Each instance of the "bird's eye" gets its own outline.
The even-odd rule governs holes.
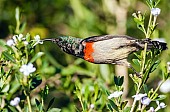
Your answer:
[[[57,40],[62,41],[62,39],[60,38]]]

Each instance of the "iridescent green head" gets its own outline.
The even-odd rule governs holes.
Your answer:
[[[58,45],[62,50],[68,53],[76,56],[81,57],[80,54],[82,53],[80,53],[82,49],[83,46],[79,43],[83,40],[82,39],[69,36],[60,36],[56,38],[52,40],[52,41]]]

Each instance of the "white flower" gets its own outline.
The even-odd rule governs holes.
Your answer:
[[[94,104],[91,104],[90,107],[92,110],[94,108]]]
[[[154,110],[157,111],[161,109],[166,107],[165,103],[163,102],[159,103],[159,101],[156,101],[157,105],[158,105],[156,109]]]
[[[20,71],[21,72],[26,76],[27,76],[32,73],[36,71],[36,68],[32,66],[34,65],[31,63],[30,62],[27,66],[26,64],[21,66]]]
[[[12,37],[15,43],[17,43],[17,35],[15,35]]]
[[[23,45],[28,45],[28,42],[26,41],[22,42],[25,44]]]
[[[20,35],[15,35],[12,37],[15,43],[17,43],[17,41],[21,41],[23,37],[23,34],[18,34]]]
[[[167,65],[170,66],[170,62],[167,62]]]
[[[41,40],[40,39],[40,36],[38,35],[37,35],[33,38],[37,41]]]
[[[137,14],[141,14],[141,11],[137,11]]]
[[[18,97],[14,98],[14,99],[10,101],[10,105],[15,106],[17,106],[19,103],[20,102],[20,98]]]
[[[142,94],[138,93],[140,94],[134,95],[131,97],[136,99],[134,100],[141,100],[143,96],[144,97],[148,95],[146,94]]]
[[[155,112],[155,109],[153,107],[149,107],[151,108],[146,112]]]
[[[9,39],[8,41],[7,39],[7,45],[10,46],[16,45],[15,44],[13,39]]]
[[[159,104],[160,108],[165,108],[166,106],[164,102],[162,102]]]
[[[38,35],[37,34],[34,38],[35,40],[35,44],[33,46],[37,45],[38,44],[43,44],[43,41],[40,40],[40,36]]]
[[[136,18],[137,18],[137,14],[135,13],[133,13],[132,16]]]
[[[169,93],[170,91],[170,79],[168,79],[160,86],[159,90],[163,93]]]
[[[21,41],[23,37],[23,34],[18,34],[20,35],[15,35],[14,34],[13,39],[16,43],[18,40]]]
[[[142,97],[141,102],[143,105],[149,105],[151,101],[148,97],[144,96],[146,97]]]
[[[18,40],[21,41],[23,37],[23,34],[19,34],[18,36]]]
[[[151,10],[151,14],[154,16],[158,16],[160,14],[161,10],[162,9],[156,8],[152,8]]]
[[[115,91],[115,92],[109,95],[108,98],[109,99],[110,99],[114,97],[115,98],[120,96],[124,93],[121,91]]]

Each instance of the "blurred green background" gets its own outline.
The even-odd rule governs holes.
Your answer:
[[[146,13],[146,22],[148,19],[149,13],[149,9],[146,4],[144,0],[35,0],[0,0],[0,38],[6,40],[12,35],[11,28],[16,25],[15,16],[15,8],[19,7],[21,11],[21,19],[22,23],[26,22],[26,27],[23,33],[25,35],[28,31],[32,36],[32,37],[38,34],[41,36],[41,39],[46,38],[54,38],[59,35],[68,35],[81,38],[85,38],[90,36],[108,34],[119,35],[123,35],[123,34],[138,38],[145,38],[143,33],[137,29],[136,24],[133,20],[132,13],[133,13],[139,10],[143,13]],[[80,82],[83,88],[90,87],[97,83],[105,86],[112,90],[113,90],[113,76],[115,72],[114,65],[97,65],[86,62],[81,59],[78,59],[73,56],[66,54],[59,49],[56,45],[52,43],[47,42],[42,45],[37,46],[36,50],[45,52],[45,55],[40,59],[36,63],[43,78],[43,83],[38,87],[40,88],[47,84],[50,86],[50,92],[48,97],[47,102],[54,97],[56,98],[54,106],[62,109],[62,111],[76,111],[75,107],[80,107],[78,100],[74,93],[75,89],[75,83]],[[152,38],[164,38],[169,45],[170,39],[169,35],[170,29],[170,4],[169,0],[161,0],[160,4],[157,6],[161,9],[161,13],[159,17],[157,22],[159,23],[157,29],[154,33]],[[157,86],[159,79],[160,73],[159,69],[150,76],[149,87],[153,87]],[[165,51],[167,52],[162,53],[162,68],[169,60],[169,51]],[[131,97],[134,93],[134,91],[129,91],[127,88],[127,95],[124,96],[127,98]],[[134,88],[130,79],[129,78],[128,88]],[[37,95],[38,89],[32,93],[32,96]],[[170,104],[167,99],[166,105]],[[98,104],[101,105],[101,102]],[[170,95],[168,95],[168,99]]]

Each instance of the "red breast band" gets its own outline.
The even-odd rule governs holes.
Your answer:
[[[94,61],[92,54],[94,51],[93,46],[94,42],[86,42],[86,44],[84,50],[83,49],[84,55],[84,59],[88,61],[93,63]]]

